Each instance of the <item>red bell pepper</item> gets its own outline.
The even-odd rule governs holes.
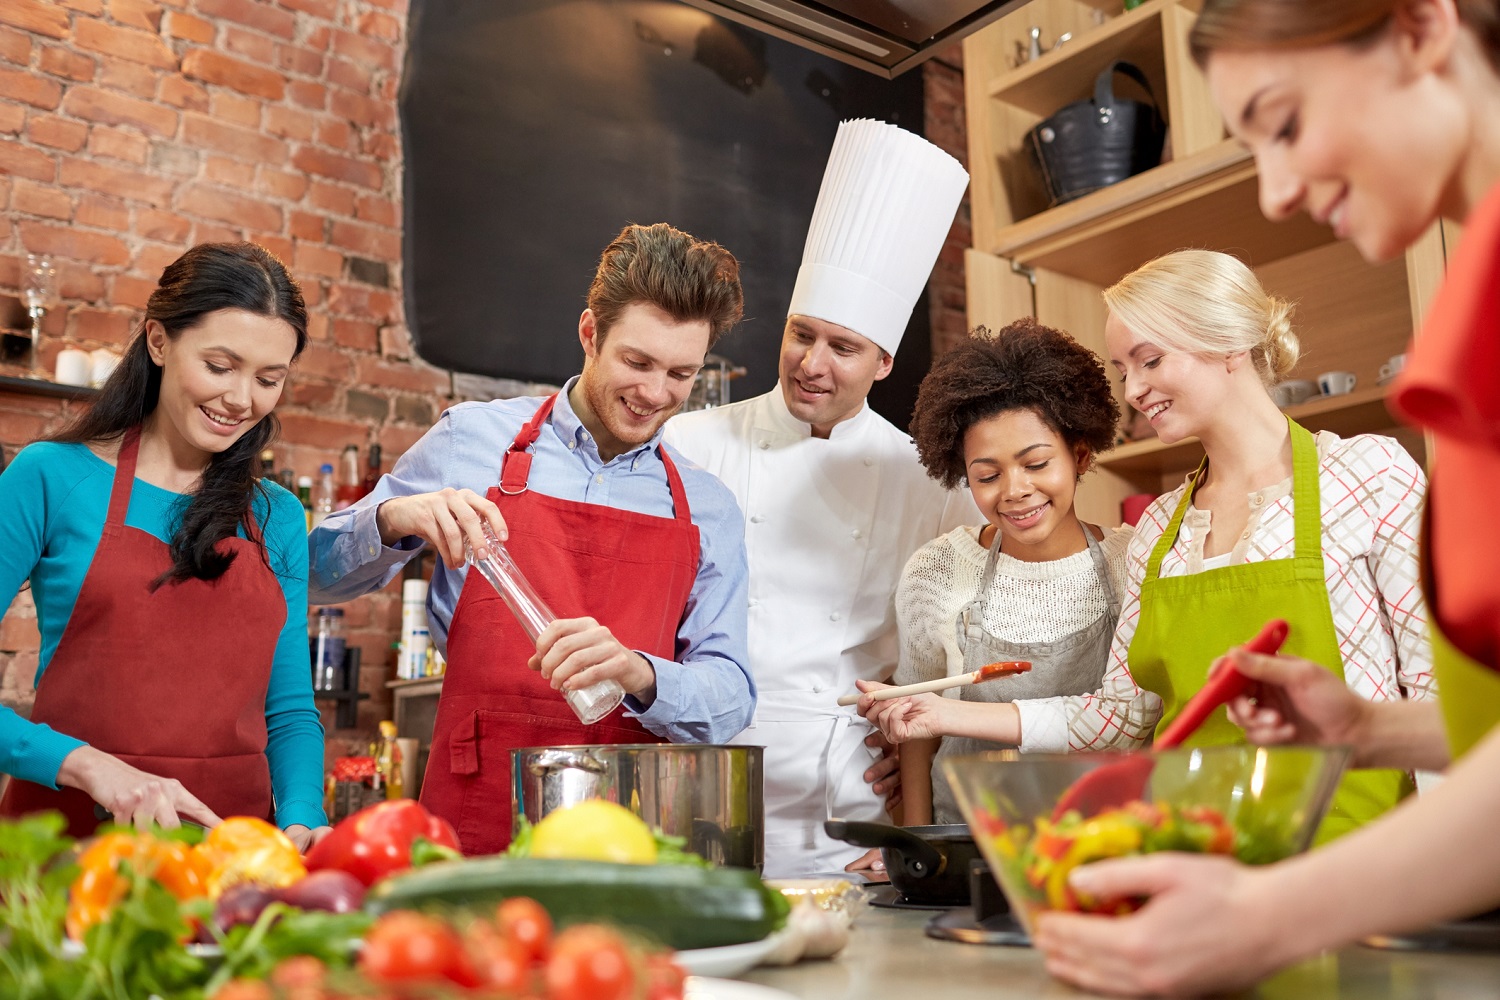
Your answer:
[[[305,863],[310,872],[330,868],[348,872],[368,887],[386,876],[413,866],[413,846],[423,840],[442,853],[458,857],[458,841],[453,827],[444,819],[434,816],[414,800],[402,799],[376,803],[344,819],[308,853]]]

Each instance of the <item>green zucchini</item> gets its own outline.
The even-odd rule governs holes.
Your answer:
[[[491,857],[430,864],[384,880],[374,886],[366,898],[366,908],[377,914],[396,909],[434,911],[489,909],[505,898],[523,896],[537,900],[559,925],[602,921],[638,932],[667,947],[682,950],[733,945],[760,940],[784,925],[789,906],[783,895],[765,885],[754,870],[735,868],[707,869],[674,865],[635,865],[600,862],[527,858]]]

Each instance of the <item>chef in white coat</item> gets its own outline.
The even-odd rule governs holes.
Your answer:
[[[819,192],[781,343],[778,386],[758,398],[674,417],[666,426],[665,440],[722,480],[736,496],[747,519],[749,656],[759,696],[754,722],[732,742],[765,746],[765,874],[773,878],[840,870],[866,853],[825,836],[826,818],[886,821],[885,803],[863,776],[882,752],[864,741],[874,730],[851,709],[835,704],[840,695],[856,692],[856,679],[885,680],[894,672],[898,653],[893,597],[902,568],[915,549],[959,524],[983,522],[967,491],[946,492],[924,473],[909,435],[871,410],[865,399],[874,381],[887,377],[913,307],[929,277],[969,178],[956,159],[912,133],[880,121],[862,120],[841,123]]]

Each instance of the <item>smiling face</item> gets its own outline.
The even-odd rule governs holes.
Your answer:
[[[651,440],[665,421],[685,403],[709,347],[710,325],[706,320],[678,322],[662,309],[643,301],[628,304],[608,331],[598,331],[592,311],[586,310],[580,320],[580,338],[587,358],[577,386],[586,405],[574,407],[594,437],[605,461]]]
[[[971,495],[986,518],[1002,535],[1001,549],[1007,555],[1027,561],[1052,561],[1078,552],[1085,543],[1072,507],[1078,478],[1088,468],[1089,454],[1086,445],[1070,446],[1063,436],[1031,409],[1007,411],[970,425],[963,438],[964,461]]]
[[[1470,123],[1447,75],[1437,71],[1446,57],[1441,23],[1425,22],[1419,13],[1430,5],[1410,4],[1419,17],[1401,16],[1375,40],[1366,46],[1334,45],[1287,51],[1221,51],[1210,57],[1206,74],[1216,103],[1232,135],[1244,142],[1254,155],[1259,176],[1261,208],[1268,219],[1281,220],[1299,211],[1332,227],[1337,238],[1351,241],[1367,261],[1384,261],[1402,252],[1441,214],[1461,214],[1461,173]]]
[[[811,425],[813,436],[827,438],[834,425],[856,415],[863,405],[873,383],[890,374],[893,358],[865,337],[837,324],[801,315],[789,316],[784,332],[779,363],[779,380],[785,403],[795,419]]]
[[[148,322],[146,333],[149,355],[162,369],[160,396],[150,420],[153,432],[165,435],[175,450],[184,445],[206,457],[227,450],[275,407],[280,400],[297,346],[297,335],[292,326],[283,320],[236,309],[223,309],[208,313],[173,339],[157,321]]]
[[[1111,312],[1106,319],[1105,334],[1109,360],[1124,384],[1124,399],[1135,409],[1146,414],[1158,436],[1164,443],[1172,443],[1188,437],[1202,435],[1234,391],[1230,361],[1212,359],[1188,352],[1170,351],[1130,329]]]

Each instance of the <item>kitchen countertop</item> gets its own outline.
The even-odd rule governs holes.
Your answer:
[[[1028,948],[955,943],[926,937],[924,928],[935,912],[868,907],[860,914],[848,946],[832,961],[803,962],[789,967],[755,969],[742,978],[809,1000],[996,1000],[1091,996],[1048,977],[1039,954]],[[1462,1000],[1500,996],[1500,953],[1402,952],[1353,947],[1295,966],[1240,996],[1279,1000],[1344,997],[1365,1000],[1424,998]]]

